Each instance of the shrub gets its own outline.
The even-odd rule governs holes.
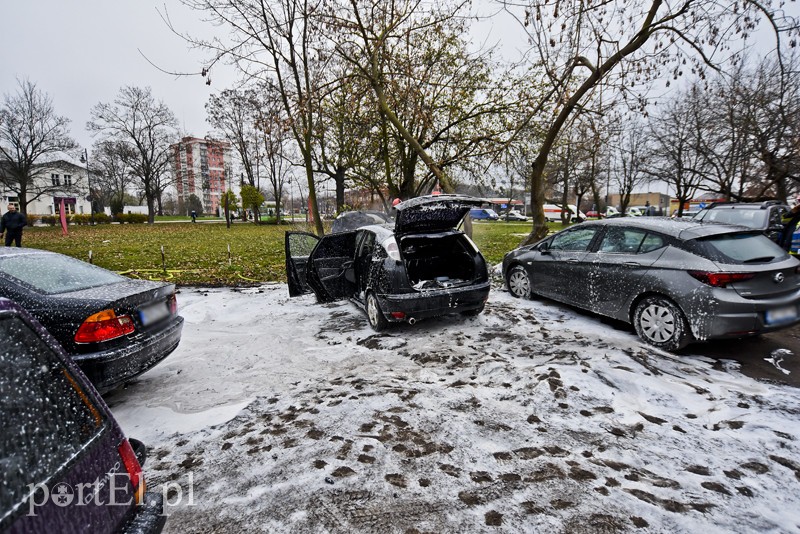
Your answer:
[[[26,217],[28,226],[32,226],[36,223],[41,219],[41,216],[36,214],[27,214]]]
[[[104,212],[94,213],[94,219],[96,224],[107,224],[111,222],[111,217],[105,213]]]
[[[88,225],[90,222],[90,214],[72,214],[68,219],[70,223],[78,225]]]
[[[148,216],[144,214],[134,213],[117,213],[114,218],[117,221],[121,223],[138,224],[146,223],[148,219]]]
[[[41,222],[50,226],[54,226],[58,223],[59,219],[59,217],[55,215],[43,215],[41,218]]]

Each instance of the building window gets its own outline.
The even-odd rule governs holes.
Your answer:
[[[60,178],[58,174],[51,174],[51,181],[53,186],[60,186]]]
[[[71,175],[64,174],[64,185],[67,186],[71,186],[72,184],[72,179]]]

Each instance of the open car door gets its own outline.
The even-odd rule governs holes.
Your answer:
[[[353,296],[355,292],[355,281],[354,264],[356,237],[357,232],[352,231],[334,234],[329,234],[322,238],[311,253],[306,270],[306,281],[309,288],[313,290],[317,297],[319,302],[329,302]]]
[[[306,278],[307,264],[312,252],[319,242],[320,238],[314,234],[303,232],[286,232],[285,241],[286,271],[290,297],[294,297],[307,293],[309,289]]]

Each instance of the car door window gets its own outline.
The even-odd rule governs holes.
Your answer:
[[[628,228],[612,227],[608,228],[599,246],[599,252],[618,254],[641,254],[662,248],[665,244],[664,238],[656,234],[649,233],[644,230]]]
[[[644,240],[642,242],[639,249],[639,253],[642,254],[663,248],[667,243],[664,237],[658,234],[648,233]]]
[[[579,228],[561,233],[555,236],[552,240],[549,248],[553,250],[572,251],[583,251],[587,250],[596,232],[596,228]]]
[[[636,254],[646,235],[645,231],[635,229],[615,227],[609,227],[600,244],[599,252],[622,254]]]
[[[29,490],[29,485],[45,481],[56,473],[65,465],[104,427],[105,415],[93,403],[80,384],[48,345],[26,324],[17,317],[0,318],[0,424],[3,430],[0,434],[0,521],[24,501]]]

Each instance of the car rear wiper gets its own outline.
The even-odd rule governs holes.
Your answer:
[[[776,257],[773,256],[767,256],[763,257],[755,258],[743,261],[742,263],[746,264],[755,263],[765,263],[771,261]]]

